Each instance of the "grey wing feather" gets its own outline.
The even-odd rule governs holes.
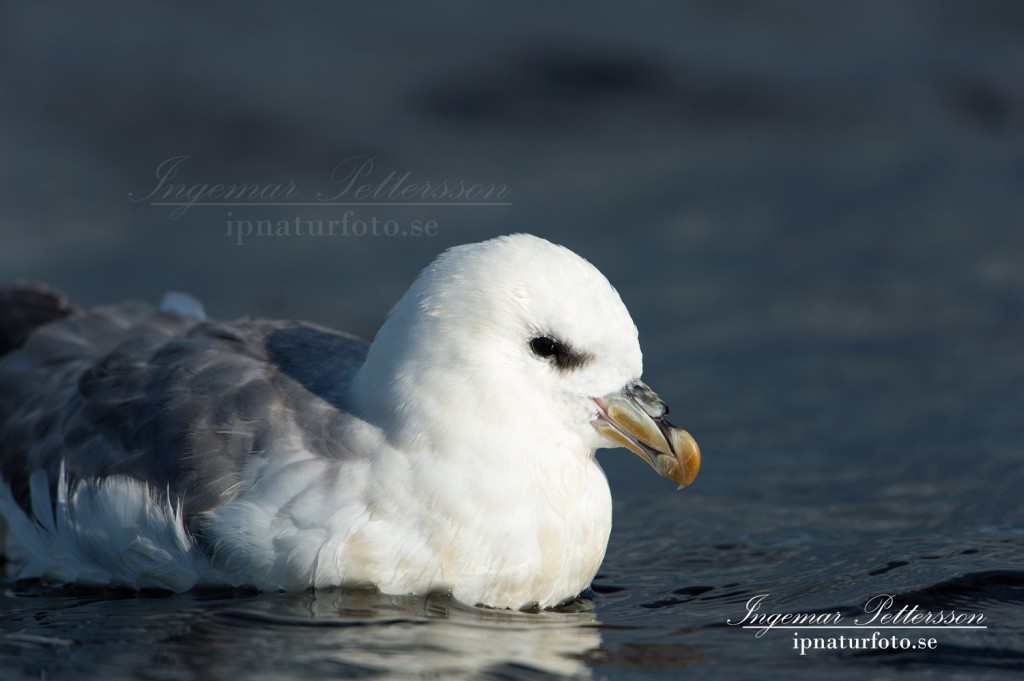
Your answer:
[[[248,456],[266,456],[274,439],[300,435],[303,447],[323,457],[352,457],[341,437],[353,418],[346,388],[366,357],[367,341],[310,324],[256,320],[221,323],[202,321],[140,304],[126,304],[81,312],[38,328],[22,347],[0,358],[0,470],[19,504],[29,509],[29,479],[33,470],[45,469],[54,486],[62,464],[71,481],[115,475],[134,477],[181,500],[186,520],[231,499]]]
[[[73,313],[74,309],[60,291],[39,283],[25,282],[0,288],[0,356],[20,347],[37,328],[52,321],[63,318]]]

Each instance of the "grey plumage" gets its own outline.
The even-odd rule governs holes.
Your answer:
[[[63,318],[75,311],[62,293],[46,285],[35,283],[24,283],[14,286],[0,287],[0,357],[21,346],[36,328],[54,320]]]
[[[297,437],[304,448],[326,458],[352,456],[335,444],[352,418],[347,389],[352,377],[365,358],[368,342],[312,324],[245,319],[229,323],[205,321],[136,302],[78,312],[52,291],[18,285],[0,293],[0,320],[13,320],[18,327],[5,337],[17,339],[0,359],[0,469],[20,506],[29,509],[29,477],[34,469],[47,470],[52,495],[62,464],[70,483],[120,474],[144,481],[181,504],[187,525],[199,535],[198,515],[232,499],[246,457],[263,455],[272,440]],[[36,304],[36,313],[18,307],[21,303]]]

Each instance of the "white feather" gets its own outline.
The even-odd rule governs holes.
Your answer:
[[[6,482],[0,476],[0,511],[25,555],[19,576],[44,578],[62,582],[142,588],[148,587],[182,591],[192,587],[211,570],[209,563],[196,546],[183,524],[180,509],[163,500],[144,484],[129,478],[117,476],[82,482],[71,487],[62,469],[57,488],[57,500],[51,499],[45,472],[35,470],[30,479],[31,517],[17,505]]]

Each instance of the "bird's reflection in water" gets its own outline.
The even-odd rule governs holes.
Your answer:
[[[528,612],[484,609],[461,604],[443,593],[420,597],[394,597],[366,590],[334,589],[297,594],[264,594],[207,613],[173,643],[201,679],[235,678],[242,672],[246,678],[281,677],[292,667],[305,675],[312,669],[326,677],[348,675],[393,678],[425,677],[450,679],[513,675],[530,670],[546,675],[565,678],[591,678],[585,658],[602,645],[592,602],[581,598],[555,610]]]

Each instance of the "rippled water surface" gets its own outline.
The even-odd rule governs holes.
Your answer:
[[[771,538],[732,535],[733,543],[709,543],[704,532],[688,530],[666,541],[664,527],[644,512],[620,525],[620,533],[640,540],[626,549],[621,540],[589,594],[555,612],[525,613],[488,610],[462,605],[441,594],[420,598],[341,590],[299,594],[269,594],[213,592],[176,595],[48,588],[32,583],[10,583],[2,599],[0,650],[4,660],[4,678],[216,679],[343,678],[651,678],[691,671],[703,678],[781,678],[794,677],[885,678],[916,673],[968,679],[1002,674],[1011,679],[1022,669],[1020,614],[1024,601],[1024,571],[1019,570],[1020,538],[971,535],[941,538],[909,537],[866,541],[856,534],[844,540],[807,535]],[[758,639],[757,632],[727,625],[742,620],[745,602],[760,593],[776,612],[841,612],[853,619],[872,596],[883,593],[924,610],[984,612],[989,626],[986,630],[888,631],[885,636],[926,634],[939,640],[935,651],[810,651],[800,658],[791,631],[772,629]]]
[[[242,592],[124,593],[17,581],[13,564],[0,584],[0,679],[39,679],[650,678],[793,679],[1022,678],[1024,657],[1024,36],[1020,2],[674,3],[607,6],[454,3],[447,14],[417,2],[285,9],[262,1],[235,11],[121,3],[116,19],[71,3],[20,3],[0,10],[0,149],[0,278],[49,280],[86,305],[186,289],[203,299],[212,316],[264,315],[307,319],[370,336],[419,268],[446,246],[524,229],[566,244],[595,263],[617,287],[641,330],[646,378],[703,446],[704,469],[694,485],[679,492],[622,449],[600,453],[615,499],[615,525],[606,560],[590,592],[556,612],[522,613],[478,609],[437,595],[408,599],[344,590],[286,595]],[[181,182],[297,182],[305,200],[331,185],[330,168],[356,154],[376,158],[375,179],[396,174],[508,184],[510,206],[355,206],[359,217],[439,223],[433,238],[262,237],[240,244],[226,232],[228,219],[341,218],[341,211],[297,206],[197,206],[176,217],[144,200],[160,161],[185,154]],[[742,629],[747,602],[762,595],[761,613],[839,613],[843,626],[865,618],[865,603],[886,593],[900,609],[982,614],[984,629],[878,629],[920,649],[800,649],[801,640],[872,636],[870,629]]]

